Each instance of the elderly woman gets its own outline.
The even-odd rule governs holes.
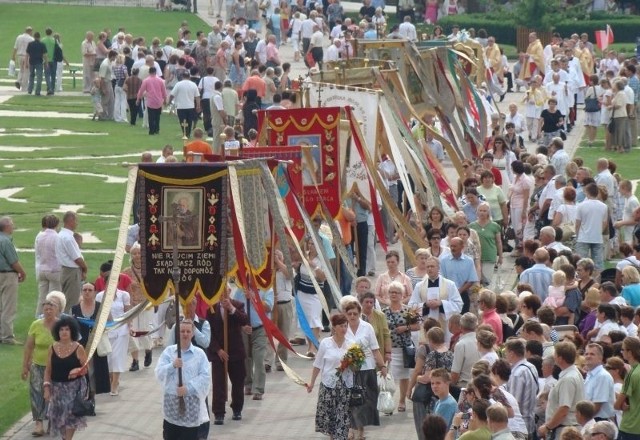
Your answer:
[[[93,327],[93,323],[98,319],[101,303],[96,301],[96,291],[93,283],[85,283],[82,287],[82,292],[79,304],[74,305],[71,310],[71,314],[78,320],[80,327],[81,340],[80,343],[86,348]],[[101,356],[95,352],[89,365],[89,375],[92,395],[106,393],[110,392],[109,366],[108,365],[107,356]]]
[[[296,284],[297,296],[305,316],[317,340],[320,340],[320,329],[323,328],[322,321],[322,305],[312,282],[310,273],[305,265],[301,264],[298,271],[299,276],[299,280]],[[321,268],[319,256],[312,239],[306,240],[307,255],[307,259],[314,276],[322,289],[326,277]],[[313,357],[315,354],[315,347],[309,338],[307,338],[308,347],[307,356]]]
[[[627,100],[625,92],[625,84],[623,80],[614,81],[613,87],[614,93],[610,106],[611,111],[612,109],[612,121],[614,126],[614,130],[612,134],[611,147],[614,151],[621,153],[626,153],[630,151],[630,144],[626,138],[626,134],[629,121],[627,111]]]
[[[127,370],[127,354],[129,342],[129,327],[127,323],[119,327],[109,330],[108,335],[110,343],[112,347],[112,351],[108,356],[108,360],[110,376],[110,396],[117,396],[119,393],[119,382],[120,374]],[[111,308],[111,314],[114,319],[122,317],[131,307],[130,296],[127,291],[116,289]],[[96,301],[103,302],[105,292],[103,291],[96,295]]]
[[[516,160],[510,163],[510,165],[514,176],[508,194],[510,210],[510,217],[512,226],[515,232],[515,239],[516,249],[521,249],[524,233],[524,228],[527,219],[528,201],[531,193],[532,183],[533,183],[525,173],[524,165],[520,160]]]
[[[502,265],[502,255],[503,251],[502,247],[501,230],[500,225],[491,220],[491,212],[489,204],[483,201],[477,209],[478,219],[468,226],[477,232],[479,236],[481,244],[481,268],[482,266],[481,280],[484,285],[489,285],[492,279],[495,265]]]
[[[637,308],[640,304],[640,275],[637,268],[633,266],[628,266],[623,268],[622,273],[622,281],[623,287],[621,295],[626,301],[628,305]]]
[[[577,262],[576,267],[576,273],[578,280],[578,287],[584,297],[589,289],[597,282],[593,277],[595,266],[594,262],[589,258],[582,258]]]
[[[71,440],[76,430],[86,428],[86,418],[74,415],[72,411],[77,394],[87,395],[87,383],[82,376],[86,373],[85,365],[87,358],[84,348],[77,342],[80,336],[79,327],[74,317],[64,316],[55,323],[52,330],[53,337],[55,341],[49,349],[44,378],[44,397],[48,404],[48,413],[50,431],[53,436],[60,434],[64,440]]]
[[[606,420],[597,421],[590,429],[590,440],[613,440],[617,438],[621,438],[623,439],[628,437],[622,432],[618,437],[618,430],[616,426],[613,422]]]
[[[362,320],[362,307],[358,301],[349,301],[341,307],[348,320],[347,339],[352,340],[361,347],[365,355],[365,360],[360,370],[355,373],[354,382],[364,389],[364,405],[351,408],[351,428],[356,431],[355,439],[364,440],[364,426],[379,426],[380,422],[377,407],[378,391],[376,368],[380,370],[383,375],[387,375],[387,369],[372,325]]]
[[[411,309],[401,301],[404,294],[405,286],[399,282],[393,281],[388,288],[390,299],[389,307],[385,308],[384,310],[389,326],[392,342],[391,368],[394,378],[400,382],[400,392],[398,410],[400,413],[406,411],[406,400],[409,382],[410,369],[404,367],[403,352],[403,347],[414,347],[411,337],[411,332],[420,330],[419,316],[416,316],[416,320],[408,319],[408,313]]]
[[[423,345],[416,351],[416,364],[410,385],[409,394],[413,401],[413,414],[416,431],[420,440],[427,440],[421,430],[423,420],[429,411],[431,405],[431,401],[426,402],[416,401],[417,396],[413,394],[414,385],[419,384],[430,387],[430,381],[431,371],[440,368],[444,368],[450,372],[453,361],[453,353],[449,350],[445,341],[445,333],[436,320],[431,319],[430,325],[433,326],[426,331],[428,346]],[[432,395],[430,392],[425,394]],[[425,326],[428,321],[425,321]]]
[[[152,362],[152,342],[148,332],[150,331],[154,321],[154,314],[152,309],[145,309],[140,313],[131,321],[130,326],[129,352],[132,357],[132,364],[128,371],[139,371],[139,365],[138,359],[140,351],[144,350],[144,367],[149,367]],[[128,289],[131,301],[131,308],[145,301],[146,299],[142,291],[141,256],[140,244],[136,243],[130,248],[130,267],[124,269],[122,273],[128,276],[131,280]]]
[[[347,339],[348,325],[347,317],[340,313],[332,316],[331,320],[333,335],[321,341],[313,365],[312,375],[307,387],[307,392],[311,394],[317,378],[320,374],[321,382],[318,397],[315,422],[315,431],[328,435],[335,440],[346,440],[349,434],[350,420],[350,393],[349,389],[353,387],[354,379],[354,374],[350,369],[340,370],[341,361],[353,341]]]
[[[375,294],[382,307],[388,306],[390,302],[388,290],[390,283],[395,281],[401,283],[405,289],[402,299],[408,298],[413,290],[411,279],[405,274],[398,269],[399,263],[399,253],[394,250],[387,251],[386,258],[387,272],[382,273],[377,279],[374,289]]]
[[[60,297],[51,296],[42,303],[43,317],[32,322],[29,328],[28,335],[25,345],[23,360],[22,380],[29,378],[31,410],[35,425],[32,435],[36,438],[44,435],[43,421],[46,415],[46,404],[44,396],[44,377],[49,349],[53,343],[52,330],[66,304],[64,294]]]
[[[357,294],[357,298],[362,306],[362,319],[372,325],[380,350],[386,364],[391,361],[391,338],[385,314],[375,308],[375,303],[376,299],[374,294],[368,290]]]

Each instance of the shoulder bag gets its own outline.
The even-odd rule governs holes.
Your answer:
[[[612,110],[611,118],[607,126],[607,129],[609,133],[614,133],[615,129],[615,123],[614,116],[615,110],[616,109]]]
[[[595,112],[599,112],[600,110],[600,104],[598,100],[596,90],[594,85],[592,88],[594,93],[594,97],[585,97],[584,100],[585,108],[585,112],[593,113]]]
[[[89,387],[87,383],[86,388],[86,393],[83,393],[83,385],[81,381],[80,386],[76,395],[73,402],[72,409],[72,414],[77,417],[83,417],[88,416],[94,414],[95,408],[95,404],[90,398],[89,391]],[[82,381],[87,380],[84,376],[76,380]]]
[[[412,341],[409,336],[409,343],[404,343],[402,348],[403,352],[403,362],[404,368],[411,369],[415,367],[415,361],[416,349]],[[397,321],[394,316],[393,320],[396,328],[398,327]],[[406,340],[406,332],[403,336],[403,341]]]

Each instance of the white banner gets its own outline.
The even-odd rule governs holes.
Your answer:
[[[318,106],[318,88],[320,88],[320,100],[323,107],[352,107],[356,119],[361,123],[361,128],[367,149],[374,158],[375,152],[379,99],[378,91],[370,91],[363,89],[355,89],[340,87],[330,84],[311,83],[309,91],[311,106]],[[353,145],[346,171],[345,189],[350,190],[355,182],[362,195],[368,198],[369,193],[368,180],[364,165]]]

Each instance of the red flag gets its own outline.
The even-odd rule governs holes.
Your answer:
[[[607,27],[606,31],[608,44],[612,44],[614,41],[614,34],[612,29],[609,24]]]
[[[595,31],[595,35],[596,41],[597,46],[603,51],[611,44],[614,42],[614,34],[612,28],[608,24],[605,30],[601,30]]]

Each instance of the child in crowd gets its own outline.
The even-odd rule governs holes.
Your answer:
[[[102,100],[102,95],[100,85],[100,78],[96,77],[93,82],[93,84],[90,90],[90,94],[92,98],[92,101],[94,109],[94,113],[92,119],[94,121],[103,114]]]
[[[565,294],[566,274],[562,271],[558,270],[553,273],[552,280],[552,284],[553,285],[549,286],[547,298],[544,300],[543,305],[548,306],[554,309],[561,307],[564,303],[565,298]]]

